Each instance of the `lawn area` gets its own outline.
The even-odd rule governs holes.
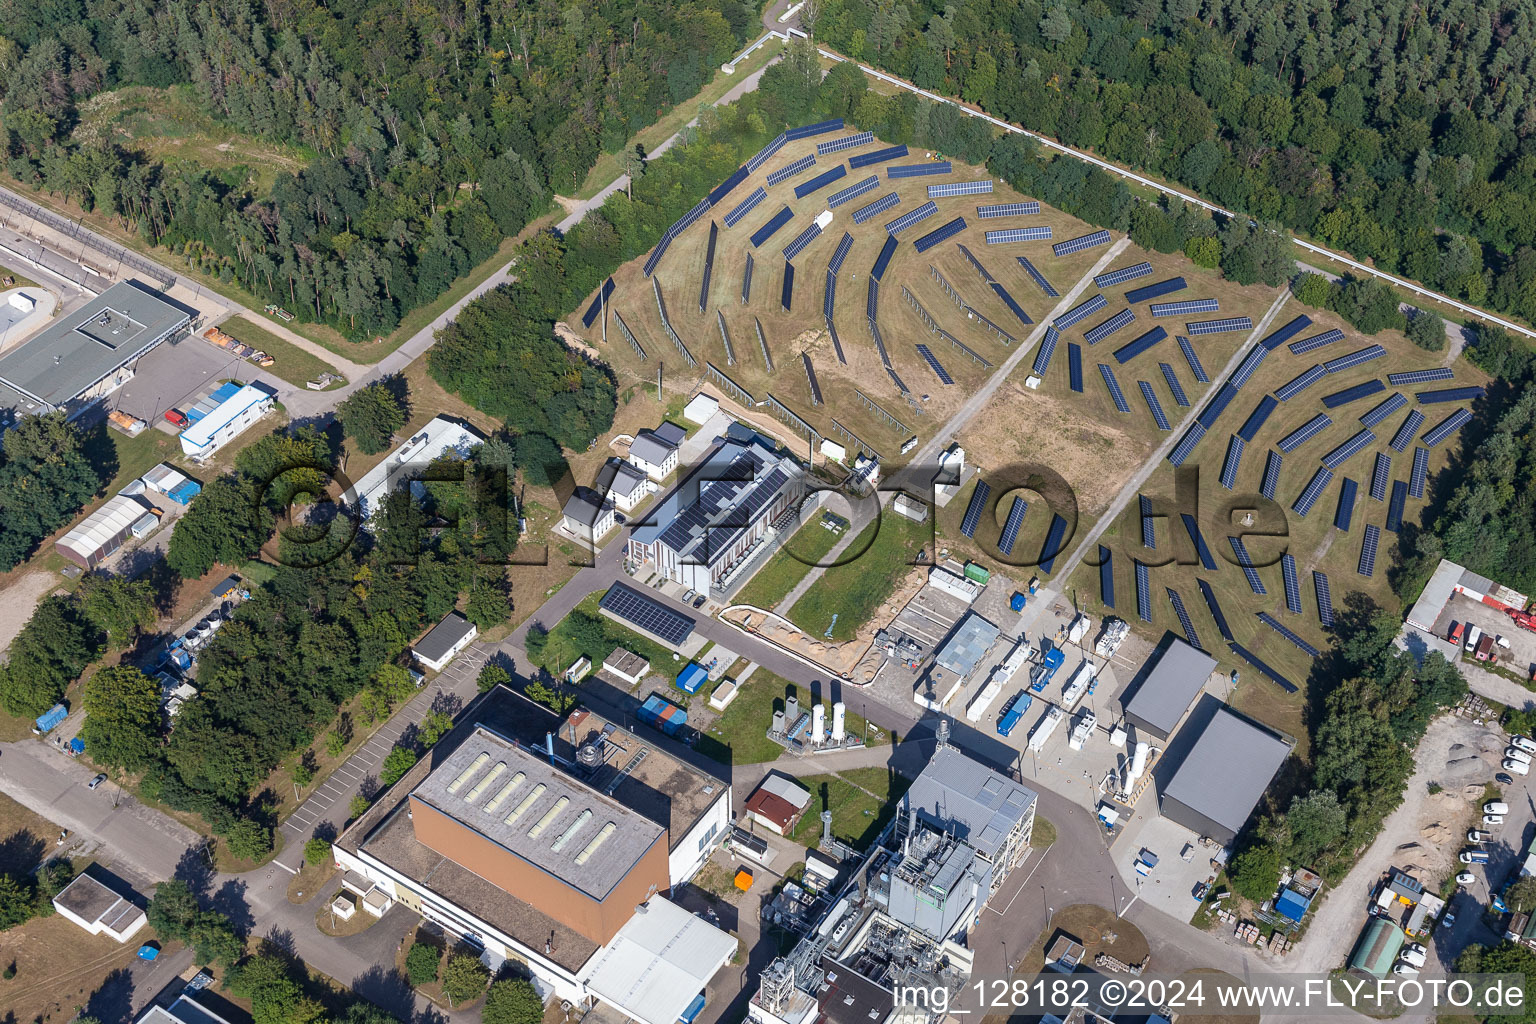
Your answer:
[[[845,550],[839,564],[826,570],[789,611],[788,617],[810,635],[821,636],[836,614],[837,620],[830,634],[834,641],[843,642],[853,638],[858,628],[870,619],[878,608],[894,591],[905,567],[914,564],[916,556],[931,535],[931,525],[916,523],[887,510],[880,518],[865,528]]]
[[[0,263],[0,277],[9,277],[13,279],[11,284],[2,286],[8,289],[12,287],[40,287],[36,282],[8,265]]]
[[[700,736],[695,748],[701,753],[723,764],[748,764],[775,761],[786,749],[766,736],[773,713],[784,709],[786,696],[796,696],[803,710],[808,710],[811,699],[809,690],[759,667],[742,685],[737,697],[711,727]],[[850,735],[866,734],[867,724],[863,717],[850,711],[846,714],[845,727]],[[885,733],[871,731],[868,743],[873,746],[886,742]]]
[[[30,810],[7,796],[0,794],[0,873],[19,876],[31,873],[54,849],[53,843],[59,832],[58,826]]]
[[[766,43],[728,74],[717,70],[712,80],[695,96],[673,107],[657,121],[640,131],[626,143],[625,151],[631,151],[638,144],[648,153],[682,128],[697,115],[700,104],[715,104],[733,87],[765,65],[782,51],[783,43],[776,39]],[[590,199],[624,173],[617,153],[605,153],[600,156],[576,195],[578,199]]]
[[[766,610],[772,610],[806,575],[815,566],[821,564],[832,548],[845,535],[843,530],[834,531],[823,528],[821,516],[813,513],[812,518],[800,527],[736,597],[736,602],[747,604]]]
[[[910,786],[910,780],[883,767],[864,767],[833,774],[802,777],[798,780],[812,793],[811,803],[789,836],[794,841],[814,847],[821,830],[820,813],[828,808],[833,812],[832,829],[834,836],[861,850],[868,848],[880,834],[896,812],[899,800]]]
[[[652,673],[672,680],[686,663],[672,660],[672,651],[631,631],[599,613],[599,604],[602,594],[595,593],[588,596],[557,624],[550,628],[547,643],[535,662],[557,677],[582,656],[589,658],[596,669],[616,646],[623,647],[650,661]],[[681,705],[687,705],[687,695],[675,690],[668,697]]]
[[[265,370],[298,387],[326,372],[337,373],[336,368],[324,360],[280,337],[244,316],[236,316],[219,325],[219,329],[247,345],[265,352],[274,359],[274,365]],[[323,390],[341,386],[338,382]]]

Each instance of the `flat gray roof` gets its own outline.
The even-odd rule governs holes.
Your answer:
[[[418,642],[412,646],[412,650],[419,656],[431,661],[438,661],[475,628],[464,616],[457,612],[451,612]]]
[[[1138,718],[1168,736],[1199,694],[1217,663],[1213,658],[1182,640],[1174,638],[1142,681],[1130,700],[1122,705],[1126,714]]]
[[[1407,615],[1408,622],[1425,630],[1433,630],[1439,615],[1465,573],[1464,567],[1443,558]]]
[[[512,853],[601,901],[665,832],[664,827],[614,799],[583,784],[540,757],[483,727],[477,729],[412,792],[412,797],[431,806]]]
[[[188,313],[144,290],[126,282],[111,287],[79,309],[63,315],[27,342],[0,358],[0,381],[17,394],[52,407],[61,407],[125,365],[130,364],[191,320]],[[41,408],[28,409],[24,404],[16,406],[23,412],[42,412]]]
[[[903,813],[915,807],[919,816],[938,828],[952,833],[987,858],[993,857],[1014,826],[1028,814],[1037,799],[1033,791],[968,757],[953,747],[941,746],[906,793]]]
[[[1214,715],[1188,753],[1163,791],[1163,795],[1236,832],[1240,830],[1291,751],[1291,745],[1275,734],[1222,707]]]
[[[997,626],[973,611],[967,613],[936,653],[936,663],[943,668],[962,676],[969,676],[986,652],[996,641],[1000,631]]]

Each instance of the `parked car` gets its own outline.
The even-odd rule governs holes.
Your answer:
[[[1454,926],[1456,918],[1455,914],[1447,911],[1442,914],[1438,922],[1439,926],[1449,929]]]
[[[1488,864],[1490,857],[1486,851],[1479,849],[1465,849],[1459,853],[1459,860],[1465,864]]]
[[[1476,829],[1470,829],[1467,834],[1467,838],[1468,842],[1480,844],[1491,841],[1493,837],[1492,833]]]
[[[685,593],[682,599],[683,603],[691,603],[696,593],[696,590],[690,588]]]
[[[1410,946],[1405,946],[1400,952],[1400,962],[1406,963],[1416,968],[1422,969],[1427,961],[1427,956],[1422,947],[1416,950]]]
[[[1514,779],[1506,773],[1500,772],[1495,775],[1495,781],[1501,785],[1511,785],[1514,783]]]
[[[1483,806],[1483,811],[1485,815],[1504,815],[1510,812],[1508,804],[1502,801],[1488,801]]]
[[[1464,871],[1459,873],[1455,876],[1455,880],[1458,885],[1466,886],[1474,884],[1476,880],[1475,876],[1469,872]]]
[[[707,600],[707,595],[700,594],[694,600],[692,606],[696,609],[703,607]]]
[[[174,408],[170,408],[165,411],[163,415],[167,421],[180,428],[184,428],[189,425],[189,420],[184,414]]]
[[[1517,735],[1510,738],[1510,745],[1518,748],[1530,754],[1536,754],[1536,741],[1526,737]]]
[[[1489,826],[1497,826],[1504,824],[1504,816],[1500,814],[1485,814],[1483,817],[1483,824]]]
[[[87,785],[88,789],[93,790],[99,787],[107,778],[106,773],[98,773]]]
[[[1509,758],[1506,758],[1502,763],[1503,768],[1517,775],[1524,776],[1529,774],[1530,770],[1530,763]]]
[[[1406,962],[1399,961],[1393,968],[1393,974],[1400,975],[1413,976],[1419,973],[1419,969]]]

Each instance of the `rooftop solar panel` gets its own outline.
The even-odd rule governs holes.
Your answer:
[[[1360,576],[1369,578],[1373,575],[1380,536],[1380,528],[1372,524],[1366,524],[1360,554],[1357,566],[1357,572]]]
[[[1453,378],[1455,372],[1449,367],[1436,367],[1427,369],[1389,374],[1388,379],[1393,386],[1406,386]]]
[[[1243,359],[1237,368],[1229,379],[1231,386],[1235,388],[1240,388],[1244,386],[1270,352],[1261,346],[1255,346]]]
[[[1375,434],[1367,428],[1362,428],[1358,433],[1338,446],[1323,457],[1323,464],[1331,469],[1336,469],[1346,461],[1375,441]]]
[[[1167,280],[1127,291],[1125,295],[1125,300],[1133,304],[1143,302],[1182,290],[1187,287],[1184,277],[1176,277]],[[1154,312],[1153,316],[1162,315]],[[1215,300],[1201,300],[1211,302]]]
[[[1471,414],[1464,408],[1459,408],[1454,413],[1426,430],[1420,441],[1424,442],[1425,447],[1432,448],[1451,436],[1463,427],[1471,418]]]
[[[1320,624],[1325,628],[1334,626],[1334,615],[1330,588],[1327,576],[1323,573],[1314,570],[1312,574],[1314,585],[1314,591],[1318,607]]]
[[[681,646],[691,634],[697,621],[676,611],[647,594],[621,582],[615,582],[600,600],[600,607],[623,620],[675,647]]]
[[[1068,343],[1069,386],[1071,391],[1080,394],[1084,393],[1082,370],[1082,347],[1074,343]]]
[[[1129,309],[1125,309],[1097,325],[1085,331],[1085,339],[1090,345],[1094,345],[1135,321],[1135,313]]]
[[[818,156],[839,152],[852,148],[870,143],[874,140],[874,134],[871,130],[816,144],[816,151]]]
[[[1234,488],[1237,474],[1239,470],[1246,441],[1240,436],[1235,434],[1229,438],[1229,443],[1221,470],[1220,483],[1225,489],[1230,490]]]
[[[1288,401],[1324,377],[1326,372],[1321,365],[1314,365],[1275,390],[1275,396],[1282,401]]]
[[[952,164],[948,161],[940,161],[920,164],[887,166],[886,170],[887,180],[952,173]]]
[[[1237,536],[1229,536],[1228,538],[1238,564],[1243,570],[1244,574],[1253,593],[1258,596],[1263,596],[1267,593],[1259,576],[1254,562],[1248,552],[1242,538]]]
[[[1289,453],[1331,425],[1332,419],[1325,414],[1319,413],[1279,441],[1278,446],[1282,452]]]
[[[1052,248],[1054,255],[1059,257],[1071,254],[1092,247],[1110,243],[1112,234],[1106,230],[1100,230],[1089,234],[1055,244]]]
[[[892,192],[873,202],[855,210],[852,215],[852,219],[855,225],[861,224],[870,219],[892,208],[900,203],[900,196],[896,193]]]
[[[1032,367],[1032,372],[1042,377],[1048,369],[1059,339],[1059,333],[1053,329],[1048,329],[1037,351]]]
[[[1411,409],[1394,435],[1389,445],[1394,450],[1400,452],[1405,450],[1420,427],[1425,421],[1424,414],[1415,409]]]
[[[1341,479],[1341,487],[1335,513],[1333,526],[1343,532],[1348,532],[1352,519],[1358,488],[1357,482],[1347,477]]]
[[[1154,273],[1154,268],[1150,262],[1142,262],[1129,267],[1111,271],[1094,277],[1093,281],[1096,287],[1103,288],[1115,286]]]
[[[798,199],[808,196],[824,188],[846,176],[847,170],[839,164],[809,180],[798,185],[794,189],[794,195]]]
[[[1299,516],[1304,517],[1309,513],[1334,475],[1332,471],[1325,467],[1319,467],[1301,494],[1293,504],[1291,510]]]
[[[1319,334],[1293,343],[1288,348],[1292,354],[1301,355],[1344,339],[1344,331],[1337,329],[1332,329]]]
[[[908,151],[906,145],[898,145],[891,147],[850,157],[848,161],[850,168],[855,169],[900,158],[906,156]]]
[[[1395,533],[1399,532],[1407,497],[1407,483],[1401,480],[1397,480],[1392,483],[1391,494],[1385,526],[1387,531]]]
[[[1386,499],[1387,485],[1390,478],[1391,464],[1391,458],[1384,453],[1379,452],[1375,455],[1372,477],[1369,490],[1370,497],[1381,502]]]
[[[1218,567],[1205,541],[1194,516],[1188,513],[1181,513],[1180,517],[1195,548],[1201,565],[1205,570],[1216,571]]]
[[[1238,432],[1244,441],[1251,442],[1278,405],[1273,396],[1265,395],[1260,400],[1250,414]]]
[[[942,384],[951,385],[955,382],[948,372],[925,344],[917,344],[916,347],[919,353],[931,368]]]
[[[1171,430],[1171,426],[1163,408],[1150,383],[1143,380],[1138,380],[1138,387],[1158,428],[1163,431]]]
[[[1101,589],[1101,601],[1107,608],[1114,609],[1115,601],[1112,554],[1109,548],[1101,544],[1098,548],[1100,585]]]
[[[1197,578],[1197,584],[1201,591],[1207,606],[1217,626],[1218,631],[1223,638],[1230,642],[1232,637],[1227,621],[1220,607],[1213,589],[1205,579]]]
[[[1320,656],[1318,649],[1267,613],[1261,612],[1256,616],[1272,629],[1305,653],[1314,658]]]
[[[1133,559],[1133,565],[1138,615],[1143,621],[1152,622],[1150,603],[1149,569],[1142,561]]]
[[[1117,362],[1122,365],[1156,345],[1168,337],[1166,330],[1160,326],[1156,326],[1130,342],[1115,350],[1113,356]]]
[[[1143,494],[1139,494],[1138,501],[1141,536],[1144,548],[1151,550],[1156,550],[1155,524],[1156,520],[1151,499]]]
[[[1210,321],[1186,323],[1186,331],[1193,336],[1243,331],[1251,330],[1253,326],[1252,320],[1247,317],[1235,317]]]
[[[1005,555],[1010,555],[1017,540],[1018,534],[1026,516],[1028,504],[1022,497],[1015,496],[999,539],[998,546],[1000,552]]]
[[[1373,379],[1325,396],[1320,400],[1325,408],[1335,408],[1381,392],[1385,390],[1385,385],[1380,379]]]
[[[1271,449],[1267,454],[1265,467],[1261,481],[1261,494],[1266,498],[1273,500],[1275,495],[1282,466],[1282,455]]]
[[[1424,498],[1430,450],[1422,447],[1416,447],[1414,452],[1409,487],[1409,496],[1415,499]]]
[[[1200,361],[1188,337],[1176,335],[1176,340],[1197,382],[1203,384],[1211,382]]]
[[[963,195],[992,193],[994,183],[990,180],[974,180],[976,181],[947,183],[927,186],[927,195],[929,199]]]
[[[1281,563],[1286,604],[1289,611],[1296,614],[1302,613],[1302,609],[1297,568],[1294,557],[1289,553],[1284,553],[1281,559]]]
[[[875,175],[871,175],[834,193],[826,199],[829,209],[835,209],[879,187],[879,178]]]
[[[788,206],[785,206],[755,232],[749,239],[754,248],[758,248],[793,218],[793,214]]]
[[[961,532],[964,536],[974,538],[975,532],[979,525],[991,490],[990,485],[981,480],[977,480],[976,485],[962,520]]]
[[[1419,404],[1425,405],[1470,400],[1482,397],[1485,392],[1481,386],[1466,386],[1454,388],[1417,392],[1415,398]]]
[[[1190,426],[1174,448],[1169,452],[1168,461],[1175,467],[1181,466],[1187,459],[1206,432],[1206,428],[1197,421]]]
[[[1118,411],[1122,413],[1129,413],[1130,409],[1128,404],[1112,369],[1107,364],[1099,363],[1098,367],[1102,378]]]
[[[1026,257],[1016,257],[1016,260],[1041,290],[1049,297],[1059,297],[1059,293],[1033,264]]]
[[[1400,393],[1394,393],[1379,403],[1360,417],[1360,421],[1364,426],[1372,427],[1380,423],[1393,413],[1407,405],[1407,399]]]
[[[785,260],[792,260],[821,234],[821,226],[813,222],[781,250]]]
[[[1053,514],[1052,522],[1049,528],[1038,559],[1038,563],[1042,571],[1049,573],[1053,570],[1055,558],[1060,554],[1064,539],[1067,526],[1067,520],[1059,514]]]
[[[938,209],[935,203],[928,201],[919,207],[885,224],[885,230],[893,236],[913,225],[937,213]]]
[[[1027,201],[1017,203],[980,205],[976,207],[978,219],[990,219],[1002,217],[1039,214],[1041,208],[1039,201]]]
[[[1059,330],[1066,330],[1101,309],[1107,307],[1107,302],[1101,294],[1096,294],[1056,318],[1053,322]]]
[[[733,227],[748,213],[766,198],[767,193],[762,187],[758,187],[755,191],[723,217],[726,228]]]
[[[983,233],[986,244],[993,245],[1028,241],[1049,240],[1052,236],[1052,228],[1048,226],[1038,226],[1034,227],[990,230]]]
[[[806,171],[815,165],[816,159],[815,154],[808,154],[768,174],[765,181],[769,187],[776,186],[789,178]]]
[[[1152,303],[1149,307],[1150,313],[1152,317],[1179,316],[1197,313],[1219,312],[1219,300],[1211,299],[1188,300],[1166,303]]]
[[[1386,349],[1381,344],[1374,344],[1328,361],[1323,364],[1326,371],[1331,374],[1355,367],[1364,363],[1386,355]]]
[[[918,253],[924,252],[959,233],[967,226],[963,217],[958,217],[944,225],[915,240],[913,244]]]
[[[1188,408],[1190,404],[1173,367],[1168,363],[1160,362],[1159,367],[1176,405],[1182,408]]]
[[[1285,325],[1264,338],[1260,342],[1266,349],[1274,350],[1313,323],[1309,317],[1303,314],[1296,317]]]

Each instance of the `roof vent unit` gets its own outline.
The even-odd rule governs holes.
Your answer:
[[[577,762],[586,769],[594,769],[602,763],[602,753],[599,743],[589,743],[580,747],[577,752]]]

